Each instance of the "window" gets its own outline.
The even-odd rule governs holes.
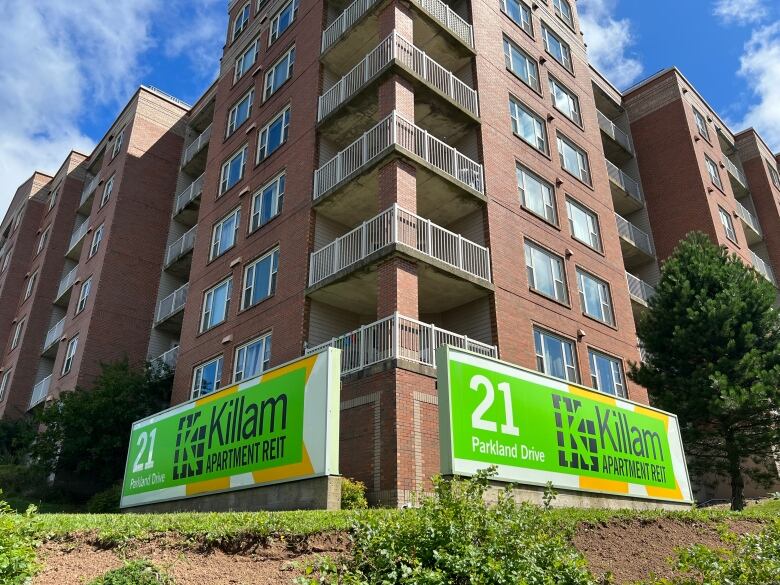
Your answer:
[[[235,41],[241,33],[245,30],[250,18],[251,10],[251,3],[247,3],[242,8],[237,15],[233,24],[232,41]]]
[[[89,258],[92,258],[97,252],[102,241],[104,233],[104,224],[101,224],[95,231],[93,235],[92,241],[89,252]]]
[[[103,207],[109,200],[111,196],[113,190],[114,182],[114,174],[108,180],[105,185],[101,199],[100,203],[100,207]]]
[[[598,320],[610,325],[614,325],[614,318],[611,300],[611,296],[608,284],[602,280],[580,269],[577,269],[578,285],[580,300],[584,314]]]
[[[723,185],[720,176],[718,168],[715,162],[707,156],[705,154],[705,162],[707,169],[708,174],[713,182],[719,189],[723,190]]]
[[[524,167],[518,164],[516,170],[518,186],[520,193],[521,204],[533,213],[552,223],[557,224],[557,216],[554,197],[554,191],[552,186]]]
[[[205,293],[202,314],[200,331],[202,332],[214,327],[222,323],[227,319],[229,308],[232,289],[232,279],[228,278]]]
[[[10,262],[11,256],[11,251],[10,248],[3,259],[2,267],[0,267],[0,272],[4,272],[7,268]]]
[[[48,210],[50,210],[55,206],[58,196],[58,192],[60,187],[58,186],[57,188],[53,190],[50,194],[48,205]]]
[[[578,382],[578,377],[576,359],[576,353],[572,342],[543,330],[534,328],[534,336],[537,370],[548,375],[576,383]]]
[[[210,394],[219,388],[221,384],[223,364],[223,356],[219,357],[194,368],[192,388],[192,397],[193,399]]]
[[[275,293],[277,277],[279,250],[275,249],[254,262],[245,269],[244,280],[244,286],[242,298],[242,310],[255,305],[271,296]]]
[[[31,295],[38,277],[38,272],[36,271],[28,278],[25,293],[24,300],[28,299]]]
[[[597,215],[593,212],[580,204],[570,199],[567,199],[567,209],[571,231],[574,238],[596,250],[601,251],[600,231]]]
[[[75,355],[77,350],[78,344],[78,335],[69,341],[67,347],[65,356],[61,372],[63,376],[67,374],[71,371]]]
[[[709,141],[710,140],[709,131],[707,126],[707,122],[705,118],[696,108],[692,106],[694,116],[696,125],[699,133],[702,137]]]
[[[264,100],[266,100],[292,76],[293,72],[295,57],[295,47],[293,47],[272,66],[266,74],[265,79]]]
[[[542,24],[542,34],[546,50],[553,58],[569,71],[573,72],[570,47],[559,37],[549,29],[546,25]]]
[[[508,69],[522,80],[526,84],[537,91],[540,91],[540,86],[538,65],[534,59],[533,59],[512,42],[505,37],[504,40],[504,46],[505,64]]]
[[[258,149],[257,162],[260,162],[268,157],[285,143],[288,137],[290,117],[290,108],[288,107],[281,112],[267,125],[261,130],[258,140]]]
[[[7,370],[7,371],[3,373],[2,378],[0,378],[0,401],[4,400],[9,385],[11,374],[11,370]]]
[[[282,209],[285,189],[286,175],[283,173],[262,188],[253,196],[252,207],[252,214],[250,226],[250,232],[255,230],[265,224],[280,213]]]
[[[269,45],[279,38],[292,24],[297,14],[299,2],[299,0],[290,0],[285,6],[281,8],[273,18],[271,22],[269,36]]]
[[[549,82],[553,105],[557,109],[576,124],[582,126],[582,119],[579,101],[578,97],[571,91],[550,75]]]
[[[510,115],[512,124],[512,129],[515,134],[533,147],[543,153],[547,154],[548,150],[547,133],[546,124],[544,120],[520,102],[511,96],[509,102]]]
[[[23,209],[18,212],[18,213],[15,218],[14,229],[18,228],[22,220],[24,209]]]
[[[583,182],[590,185],[591,181],[588,156],[584,151],[566,138],[559,134],[557,140],[560,161],[562,168],[572,174]]]
[[[505,13],[526,32],[530,35],[533,35],[533,28],[530,8],[525,3],[520,0],[501,0],[501,10]]]
[[[592,386],[596,389],[605,393],[620,397],[626,397],[625,386],[622,368],[620,361],[597,351],[590,349],[589,354]]]
[[[246,166],[246,161],[248,154],[248,145],[245,145],[242,149],[232,156],[228,161],[223,164],[221,172],[220,195],[224,194],[227,191],[243,179]]]
[[[22,332],[25,324],[25,319],[21,319],[17,324],[15,329],[13,335],[11,343],[11,350],[15,349],[18,345],[20,341]]]
[[[728,212],[723,209],[718,207],[720,219],[726,235],[729,240],[736,244],[737,244],[737,238],[735,230],[733,224],[732,219]]]
[[[566,23],[569,27],[574,28],[574,24],[573,13],[571,6],[567,0],[553,0],[553,5],[555,13]]]
[[[567,303],[568,299],[562,258],[526,241],[525,246],[525,257],[530,288],[535,291],[561,302]]]
[[[228,118],[227,131],[227,135],[228,137],[250,117],[254,99],[254,89],[252,89],[230,110]]]
[[[236,349],[233,380],[236,383],[258,376],[269,367],[271,347],[271,334],[269,333],[244,345]]]
[[[118,134],[114,143],[112,153],[112,160],[117,156],[121,149],[124,141],[125,128],[123,127]]]
[[[766,160],[767,169],[768,168],[772,183],[776,188],[780,189],[780,175],[776,169],[773,164]]]
[[[41,253],[47,242],[50,233],[51,227],[49,226],[44,230],[39,238],[38,244],[36,250],[36,255]]]
[[[235,245],[240,221],[240,208],[237,208],[231,213],[216,224],[213,229],[210,256],[210,261],[223,254]]]
[[[85,307],[91,291],[91,276],[81,286],[75,314],[78,314],[83,311]]]
[[[259,42],[256,38],[236,60],[234,74],[234,83],[240,79],[256,63],[258,52]]]

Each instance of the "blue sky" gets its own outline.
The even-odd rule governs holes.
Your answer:
[[[4,22],[4,33],[0,38],[0,53],[4,56],[0,77],[0,208],[4,210],[15,190],[35,169],[54,172],[72,147],[89,153],[139,84],[153,85],[193,103],[216,77],[225,36],[228,0],[0,0],[0,22]],[[621,89],[663,68],[676,64],[735,131],[753,124],[775,150],[780,150],[780,2],[773,0],[577,0],[591,60]]]

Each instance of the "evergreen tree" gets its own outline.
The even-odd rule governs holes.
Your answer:
[[[724,248],[716,246],[703,233],[690,233],[664,264],[660,283],[648,310],[638,322],[638,335],[648,354],[647,363],[633,366],[630,377],[648,389],[653,405],[678,414],[691,473],[700,477],[713,476],[730,479],[733,511],[744,508],[744,488],[746,476],[765,486],[776,472],[774,449],[780,444],[780,319],[774,308],[777,291],[769,282]]]

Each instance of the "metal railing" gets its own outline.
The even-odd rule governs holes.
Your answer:
[[[474,48],[473,29],[471,25],[458,15],[446,4],[440,0],[411,0],[419,7],[471,48]],[[324,30],[322,35],[321,52],[324,53],[331,47],[374,6],[381,0],[355,0]]]
[[[86,183],[81,196],[80,202],[80,206],[84,204],[89,198],[95,190],[100,180],[100,175],[99,173],[93,177]]]
[[[186,109],[190,109],[191,105],[183,100],[172,95],[154,86],[148,85],[146,88],[150,90],[183,107]]]
[[[728,157],[724,156],[723,160],[728,172],[746,189],[748,189],[747,179],[743,171],[737,167],[735,163],[731,161]]]
[[[68,251],[74,249],[78,244],[86,235],[89,228],[89,222],[86,218],[85,221],[77,227],[73,233],[69,243]]]
[[[168,247],[166,254],[165,267],[169,266],[174,262],[192,250],[194,247],[197,225],[196,224]]]
[[[62,336],[64,331],[65,318],[63,318],[53,326],[47,333],[44,343],[43,348],[43,352],[45,352],[55,344],[57,343]]]
[[[651,256],[655,256],[655,249],[651,237],[646,233],[618,214],[616,214],[616,219],[618,230],[620,236],[645,252]]]
[[[174,216],[178,214],[186,208],[188,204],[202,195],[205,173],[199,177],[188,187],[183,191],[176,195],[174,211]]]
[[[341,152],[315,171],[313,198],[316,200],[360,172],[373,161],[378,159],[394,146],[419,157],[432,166],[467,187],[483,193],[483,166],[479,164],[412,123],[394,111]]]
[[[396,314],[373,323],[314,347],[306,348],[306,355],[314,353],[328,347],[342,349],[341,359],[342,375],[358,371],[372,365],[391,359],[400,359],[435,367],[435,350],[444,343],[491,357],[498,358],[498,351],[496,347],[470,339],[466,336],[455,333],[400,315]]]
[[[650,300],[656,293],[655,288],[630,273],[626,272],[628,287],[631,297],[643,304],[648,305]]]
[[[607,169],[610,180],[613,182],[630,196],[638,202],[643,203],[644,200],[641,188],[638,182],[623,171],[614,164],[608,160],[606,160]]]
[[[647,351],[638,337],[637,339],[637,347],[639,352],[640,358],[640,362],[643,363],[647,363],[648,361],[648,355],[649,355]]]
[[[34,386],[28,408],[30,410],[45,401],[48,395],[53,375],[49,375]]]
[[[394,31],[376,47],[357,65],[319,98],[318,107],[318,122],[323,119],[356,94],[392,62],[397,61],[411,71],[419,78],[448,97],[475,116],[479,115],[477,92],[435,61],[409,41]]]
[[[491,280],[489,250],[433,223],[428,220],[395,205],[367,221],[350,232],[311,254],[309,286],[314,285],[376,252],[395,243],[406,245],[428,256],[487,281]]]
[[[58,299],[64,295],[73,285],[76,279],[78,265],[69,271],[61,280],[59,286],[56,297],[54,297]]]
[[[770,282],[776,285],[776,281],[773,272],[767,263],[751,250],[749,250],[752,263],[755,270],[763,276]]]
[[[742,204],[738,201],[736,201],[736,213],[739,218],[753,229],[757,234],[761,235],[762,233],[760,225],[755,215]]]
[[[631,140],[628,134],[620,128],[602,112],[597,110],[597,115],[600,129],[628,151],[632,153],[634,152]]]
[[[179,350],[179,346],[176,346],[150,361],[150,367],[155,370],[162,370],[165,365],[171,372],[175,371]]]
[[[187,297],[189,283],[187,283],[160,301],[156,314],[156,324],[160,323],[182,310],[185,305]]]
[[[186,166],[195,156],[199,152],[203,149],[210,139],[212,129],[212,125],[210,125],[184,150],[182,161],[182,166]]]

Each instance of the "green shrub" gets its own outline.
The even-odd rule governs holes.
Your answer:
[[[174,580],[162,570],[148,561],[137,560],[127,563],[124,567],[107,572],[102,576],[92,581],[89,585],[173,585]]]
[[[36,560],[35,548],[37,544],[35,537],[35,508],[31,506],[24,515],[18,514],[12,510],[5,501],[0,500],[0,585],[24,585],[37,571],[39,566]]]
[[[0,489],[6,494],[21,497],[42,498],[49,492],[49,488],[45,472],[42,468],[31,466],[8,464],[6,465],[0,465]]]
[[[118,513],[121,495],[121,485],[118,484],[96,494],[87,502],[86,507],[88,513],[95,514],[101,514]]]
[[[423,498],[420,508],[405,510],[378,520],[368,520],[357,525],[354,530],[353,554],[340,565],[334,561],[323,561],[317,580],[312,577],[301,579],[301,583],[339,583],[344,585],[369,583],[429,585],[461,584],[480,585],[549,585],[595,585],[595,581],[586,568],[585,562],[550,515],[537,507],[526,504],[516,504],[509,493],[502,493],[494,506],[485,505],[483,497],[488,484],[489,473],[484,472],[471,481],[453,481],[435,480],[434,496]]]
[[[366,487],[364,483],[359,481],[343,478],[341,489],[341,509],[348,510],[367,509],[368,505],[367,500],[365,495]]]

